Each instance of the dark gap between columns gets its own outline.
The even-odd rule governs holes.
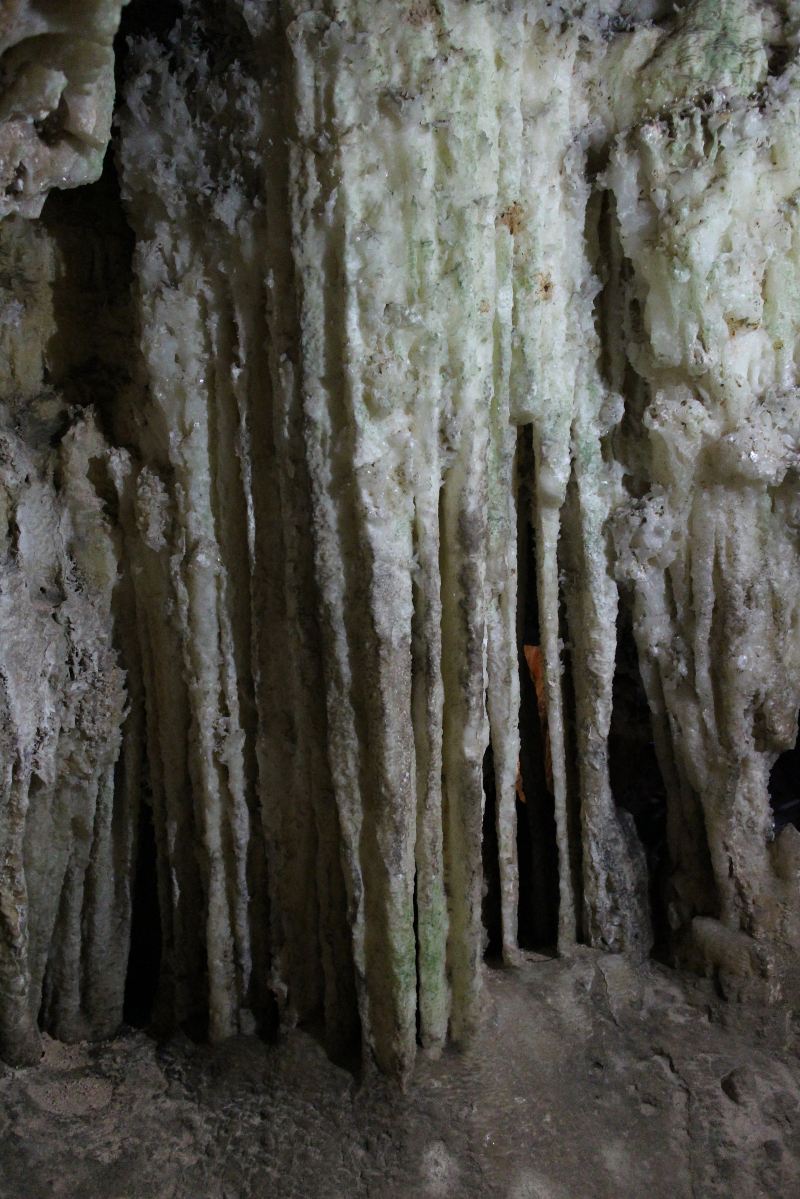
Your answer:
[[[611,722],[608,745],[610,783],[616,804],[632,816],[646,856],[649,882],[649,900],[654,936],[653,954],[657,957],[668,956],[669,930],[666,907],[666,889],[668,869],[667,832],[667,792],[656,755],[649,706],[641,678],[629,604],[624,593],[620,597],[617,621],[617,639]]]
[[[499,963],[502,953],[502,925],[501,892],[497,822],[496,786],[493,747],[491,741],[483,756],[483,776],[484,806],[482,830],[482,855],[483,877],[482,918],[484,929],[484,959],[493,964]]]
[[[800,737],[794,746],[780,755],[774,764],[769,777],[769,795],[774,824],[774,833],[776,837],[789,823],[800,831]]]
[[[135,1027],[143,1028],[148,1026],[152,1019],[160,975],[162,935],[157,879],[157,855],[152,806],[144,799],[139,810],[138,848],[132,890],[131,942],[126,979],[123,1015],[125,1022]]]
[[[535,681],[536,654],[529,647],[528,654],[534,666],[533,675],[524,646],[539,648],[540,636],[536,563],[536,535],[531,519],[535,481],[535,466],[531,426],[519,429],[517,446],[518,576],[517,614],[518,628],[518,664],[520,680],[520,773],[516,803],[519,876],[518,940],[522,949],[543,951],[553,949],[557,943],[559,896],[558,852],[552,783],[548,781],[548,756],[547,739]]]

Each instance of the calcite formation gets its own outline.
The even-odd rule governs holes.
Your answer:
[[[11,219],[1,227],[0,268],[0,500],[3,514],[0,677],[0,744],[2,748],[2,799],[0,803],[0,1053],[14,1062],[39,1059],[38,1015],[55,1034],[70,1039],[111,1034],[119,1025],[125,981],[137,791],[125,785],[120,762],[128,699],[114,634],[114,616],[122,599],[118,582],[121,535],[108,521],[101,493],[111,493],[127,472],[127,454],[106,444],[91,409],[71,408],[47,382],[44,349],[57,335],[52,293],[58,267],[54,242],[35,226]]]
[[[109,138],[114,98],[114,56],[112,45],[124,0],[49,0],[38,4],[27,0],[5,0],[0,15],[0,218],[14,212],[37,217],[51,187],[75,187],[98,179]]]
[[[138,830],[152,812],[161,942],[155,1020],[203,1027],[211,1037],[322,1018],[331,1051],[343,1052],[360,1033],[368,1060],[406,1077],[418,1048],[468,1040],[480,1016],[488,878],[497,876],[497,946],[507,966],[519,960],[522,913],[542,891],[543,830],[552,822],[557,859],[552,936],[563,954],[579,943],[643,958],[663,923],[674,958],[716,973],[727,992],[776,1001],[787,994],[800,949],[800,835],[790,821],[776,835],[768,791],[772,765],[795,745],[800,704],[798,291],[799,6],[792,2],[597,3],[187,0],[171,36],[137,38],[125,59],[116,154],[133,248],[130,323],[95,335],[95,358],[135,363],[124,385],[65,389],[48,366],[64,315],[53,303],[64,246],[57,217],[43,230],[14,216],[0,226],[5,341],[3,490],[9,522],[0,585],[4,616],[0,948],[0,1049],[16,1060],[36,1054],[36,1016],[61,1036],[105,1035],[121,1021]],[[73,91],[104,97],[110,66],[91,76],[51,42],[4,74],[0,162],[34,163],[7,186],[5,209],[35,216],[46,188],[96,170],[109,123],[99,98],[91,137],[74,129]],[[631,625],[666,803],[664,865],[657,872],[640,811],[613,793],[610,745],[626,625]],[[533,723],[519,713],[528,658],[541,666],[540,778],[523,778]],[[75,169],[51,171],[37,126],[46,107],[68,132]],[[121,6],[91,5],[106,46]],[[17,47],[34,17],[21,7],[6,36]],[[74,5],[51,5],[70,37]]]

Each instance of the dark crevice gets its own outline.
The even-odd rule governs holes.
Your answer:
[[[794,46],[788,41],[783,41],[767,45],[767,62],[768,76],[774,78],[782,75],[793,58],[794,52]]]
[[[17,559],[19,553],[20,529],[14,512],[12,511],[8,518],[7,538],[10,556]]]
[[[138,844],[132,895],[131,941],[125,990],[123,1016],[127,1024],[140,1028],[149,1027],[153,1015],[160,974],[162,934],[157,879],[157,856],[152,807],[148,802],[141,802],[139,817]]]
[[[666,910],[666,888],[668,868],[667,839],[667,793],[657,758],[648,703],[640,673],[629,604],[624,593],[620,598],[617,622],[617,639],[612,714],[608,745],[610,782],[616,804],[632,816],[646,856],[649,882],[649,901],[654,933],[654,954],[659,957],[665,949],[669,934]]]
[[[415,870],[413,892],[413,929],[415,952],[416,996],[416,1010],[415,1014],[416,1026],[416,1038],[418,1046],[422,1044],[421,1015],[420,961],[419,923],[418,906],[418,876]]]
[[[132,384],[139,352],[132,296],[134,236],[123,209],[119,180],[112,154],[107,152],[101,178],[95,183],[73,190],[50,192],[41,219],[57,249],[53,285],[54,331],[46,347],[44,378],[48,385],[60,391],[68,405],[94,409],[104,434],[112,431],[120,401]]]
[[[87,476],[95,492],[102,504],[103,510],[111,525],[115,529],[119,527],[119,499],[117,491],[105,461],[99,457],[93,457],[88,460]]]
[[[581,823],[580,784],[576,726],[576,699],[574,679],[574,662],[569,632],[566,589],[562,584],[559,596],[559,640],[562,647],[562,711],[565,765],[567,839],[569,854],[569,863],[575,900],[575,933],[578,943],[584,942],[583,915],[583,841]],[[558,567],[560,581],[567,577],[567,550],[562,536],[558,548]]]
[[[483,894],[482,901],[482,917],[485,939],[484,959],[490,962],[496,962],[502,954],[502,925],[501,890],[497,828],[497,811],[495,769],[493,749],[490,742],[483,756],[483,775],[484,807],[482,833]]]
[[[519,874],[518,940],[521,948],[540,951],[552,948],[557,942],[559,895],[558,856],[553,792],[548,780],[546,733],[536,689],[524,646],[539,648],[540,639],[536,563],[536,538],[532,518],[535,471],[531,426],[519,429],[517,455],[518,501],[518,631],[520,694],[520,784],[517,797],[517,846]]]
[[[164,41],[183,14],[184,4],[179,0],[132,0],[129,4],[123,8],[115,49],[115,60],[120,67],[124,66],[123,60],[128,38],[148,36]],[[120,69],[120,75],[124,76],[124,71]]]
[[[131,0],[124,8],[114,46],[116,87],[118,95],[122,95],[124,82],[138,72],[130,67],[147,41],[154,41],[171,56],[173,65],[180,64],[184,84],[195,91],[195,103],[201,103],[210,80],[219,78],[227,69],[242,66],[255,73],[258,65],[253,60],[254,39],[249,30],[246,18],[235,5],[221,3],[206,6],[202,21],[198,21],[187,0]]]
[[[599,366],[611,396],[622,396],[623,402],[622,413],[610,408],[601,440],[604,459],[621,463],[624,468],[623,482],[630,497],[640,498],[649,491],[652,478],[650,441],[643,420],[650,401],[649,387],[630,362],[629,349],[640,345],[646,338],[640,301],[635,292],[633,266],[623,251],[615,199],[611,192],[605,192],[597,221],[598,261],[595,265],[603,284],[595,305],[595,320],[601,352]]]
[[[769,795],[774,824],[774,832],[776,836],[789,824],[800,830],[800,737],[793,747],[780,755],[774,764],[769,779]]]

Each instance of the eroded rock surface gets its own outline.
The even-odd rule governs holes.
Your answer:
[[[39,4],[32,0],[4,0],[0,21],[0,218],[14,212],[36,218],[51,188],[76,187],[98,179],[110,136],[115,89],[113,41],[119,25],[121,9],[126,0],[51,0]]]
[[[40,1054],[37,1017],[55,1034],[68,1038],[111,1034],[120,1023],[126,968],[137,793],[124,785],[118,768],[127,703],[125,680],[113,636],[121,538],[107,514],[102,496],[113,496],[128,472],[127,454],[109,448],[90,409],[71,408],[46,382],[45,347],[56,334],[52,289],[58,270],[56,245],[45,231],[18,219],[0,225],[0,295],[2,360],[0,364],[0,500],[3,512],[0,679],[0,730],[3,772],[0,831],[0,1052],[10,1060],[35,1061]]]

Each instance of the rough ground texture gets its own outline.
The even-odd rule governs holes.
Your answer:
[[[686,989],[661,967],[633,972],[621,959],[584,951],[572,962],[529,959],[518,973],[491,973],[486,1017],[470,1052],[449,1051],[437,1062],[422,1059],[407,1092],[375,1078],[357,1085],[350,1073],[333,1065],[312,1037],[296,1031],[272,1048],[253,1038],[237,1038],[217,1047],[200,1047],[183,1038],[158,1044],[139,1031],[98,1045],[47,1043],[39,1069],[4,1069],[0,1079],[0,1194],[4,1199],[258,1199],[266,1194],[281,1199],[412,1199],[417,1196],[459,1199],[635,1199],[786,1199],[800,1188],[800,1063],[797,1025],[720,1005],[705,983]]]

